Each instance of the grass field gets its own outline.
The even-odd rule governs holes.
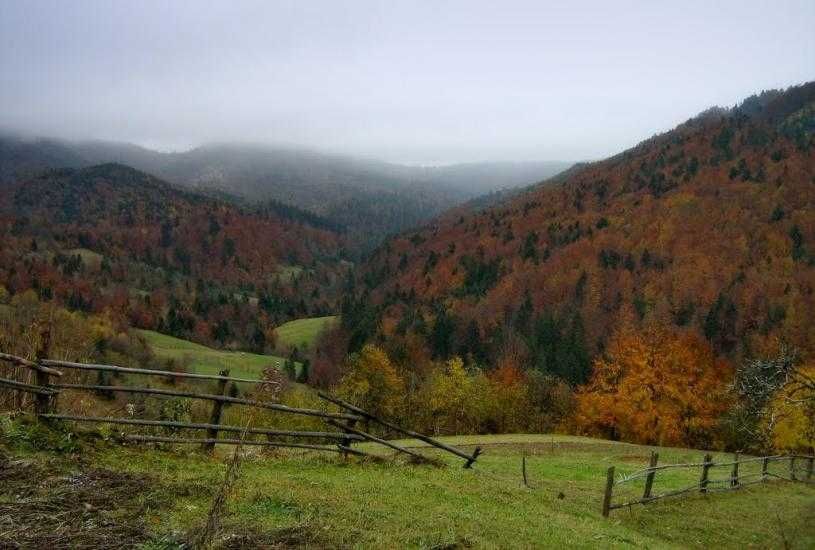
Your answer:
[[[311,347],[322,330],[338,319],[338,316],[328,316],[324,317],[319,317],[299,319],[285,323],[276,329],[277,343],[279,347],[291,347],[296,346],[302,350]]]
[[[472,470],[462,470],[460,460],[444,457],[447,467],[417,466],[395,461],[382,463],[360,462],[304,451],[255,452],[246,457],[222,518],[221,541],[224,547],[411,548],[812,548],[815,543],[815,487],[779,481],[709,496],[694,494],[612,512],[610,519],[600,514],[606,467],[613,464],[625,474],[643,467],[652,448],[562,435],[490,436],[446,438],[447,443],[470,446],[479,443],[486,450]],[[228,449],[219,449],[215,458],[192,452],[149,451],[105,445],[84,456],[80,463],[115,472],[146,484],[141,493],[130,495],[142,523],[154,541],[144,548],[172,547],[171,543],[204,524],[215,489],[224,477]],[[698,480],[696,471],[678,475],[656,477],[655,493]],[[661,462],[699,461],[703,451],[661,448]],[[15,451],[32,468],[30,460],[58,462],[51,453],[30,453],[18,447]],[[521,484],[521,456],[526,455],[531,489]],[[4,494],[0,488],[0,518],[3,502],[17,498],[11,488]],[[63,458],[67,474],[83,468]]]
[[[100,264],[103,258],[102,254],[93,251],[85,248],[75,248],[63,251],[67,255],[79,255],[82,259],[85,264]]]
[[[188,361],[188,369],[192,372],[208,374],[216,374],[223,369],[229,369],[231,376],[246,378],[257,378],[264,368],[271,366],[282,367],[284,359],[276,356],[217,350],[205,346],[152,331],[144,330],[135,331],[143,337],[159,359],[173,359],[180,362]]]

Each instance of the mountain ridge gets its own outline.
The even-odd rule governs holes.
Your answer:
[[[554,369],[543,352],[546,331],[579,336],[582,357],[601,353],[609,335],[622,325],[642,326],[653,323],[699,332],[722,354],[735,359],[774,347],[780,339],[800,349],[805,356],[815,353],[815,335],[805,324],[815,313],[812,282],[815,278],[815,215],[815,82],[786,90],[753,96],[734,109],[709,111],[614,156],[571,169],[546,185],[535,186],[501,203],[482,209],[457,209],[416,230],[394,237],[374,252],[363,270],[363,294],[378,305],[380,328],[375,332],[385,339],[417,334],[435,356],[467,355],[496,366],[509,362]],[[573,382],[585,381],[586,359],[576,359],[571,372],[557,372]]]

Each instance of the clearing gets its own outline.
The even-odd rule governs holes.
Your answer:
[[[279,368],[283,365],[284,359],[278,356],[254,354],[246,352],[218,350],[185,340],[147,330],[135,330],[139,335],[143,337],[159,359],[172,359],[182,363],[187,362],[187,369],[191,372],[206,374],[218,374],[220,370],[229,369],[232,377],[256,379],[260,377],[264,368],[272,366]]]
[[[680,497],[612,512],[607,520],[600,513],[606,467],[614,465],[624,474],[644,467],[652,447],[559,435],[498,435],[441,438],[448,443],[465,446],[481,444],[486,450],[472,470],[462,470],[460,461],[426,448],[422,450],[447,462],[449,467],[418,466],[396,461],[374,463],[297,450],[249,451],[222,520],[223,530],[217,542],[220,547],[418,548],[579,547],[696,548],[812,548],[815,544],[815,488],[802,483],[770,482],[726,493]],[[27,503],[32,498],[55,514],[64,501],[93,528],[104,518],[133,544],[169,548],[204,523],[215,490],[223,478],[230,448],[219,448],[214,458],[193,451],[148,450],[81,438],[81,452],[47,451],[39,441],[55,439],[35,434],[46,429],[0,418],[0,450],[5,446],[8,462],[42,477],[44,471],[54,472],[46,485],[60,488],[52,495],[41,491],[38,484],[8,468],[11,484],[0,486],[0,547],[7,524],[26,534],[29,542],[51,542],[38,512]],[[114,472],[133,488],[129,494],[95,494],[89,508],[81,503],[88,485],[104,493]],[[661,463],[700,460],[703,451],[659,447]],[[655,493],[688,482],[681,474],[656,478]],[[99,534],[82,535],[82,522],[75,522],[64,532],[81,542]],[[520,464],[525,454],[531,488],[522,485]],[[117,501],[129,512],[128,516],[116,512]],[[405,445],[423,446],[406,440]]]
[[[325,316],[299,319],[285,323],[276,329],[277,343],[279,347],[292,347],[297,346],[301,351],[311,347],[314,343],[318,335],[326,328],[337,320],[339,316]]]

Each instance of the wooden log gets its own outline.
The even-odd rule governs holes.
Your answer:
[[[362,409],[333,396],[331,396],[321,391],[318,391],[318,396],[360,416],[378,423],[393,430],[413,438],[418,439],[433,446],[444,450],[466,460],[464,468],[470,468],[477,458],[481,453],[481,447],[476,447],[473,455],[469,455],[457,448],[450,446],[424,435],[401,427],[392,423],[379,418]]]
[[[355,435],[366,440],[372,441],[397,451],[404,453],[417,459],[423,462],[431,462],[431,460],[420,454],[392,443],[386,440],[376,437],[371,434],[357,429],[333,420],[326,420],[327,423],[333,426],[349,431],[348,435]]]
[[[699,484],[700,492],[705,494],[707,491],[709,476],[709,470],[713,465],[712,458],[712,454],[706,454],[701,468],[701,475]]]
[[[653,484],[656,472],[655,470],[650,470],[646,476],[645,485],[643,495],[643,499],[649,499],[651,496]],[[657,466],[659,454],[653,451],[651,453],[649,464],[649,468],[653,468]]]
[[[279,430],[260,428],[248,428],[232,425],[218,425],[203,423],[192,423],[173,421],[148,420],[125,418],[93,417],[59,414],[47,414],[42,416],[50,419],[92,423],[163,427],[170,427],[182,429],[205,430],[212,428],[222,432],[242,432],[272,436],[333,439],[342,440],[348,438],[361,441],[365,439],[357,435],[334,432]]]
[[[212,425],[219,425],[221,421],[222,412],[225,405],[224,401],[213,401],[211,414],[209,423]],[[228,381],[225,378],[229,376],[229,369],[218,372],[221,377],[218,382],[218,395],[226,395]],[[208,428],[206,436],[208,440],[213,440],[217,439],[218,433],[218,429],[213,427],[214,428]],[[214,443],[203,443],[203,450],[206,452],[212,453],[215,447]]]
[[[21,357],[16,356],[4,353],[0,353],[0,361],[4,361],[19,366],[21,366],[35,370],[44,372],[53,376],[60,377],[64,374],[59,371],[28,360]]]
[[[247,405],[287,413],[324,418],[345,419],[352,419],[359,420],[360,416],[342,413],[332,413],[310,409],[295,408],[275,403],[267,403],[253,400],[220,395],[203,394],[192,392],[140,387],[79,384],[50,384],[51,388],[83,390],[95,390],[130,393],[139,393],[208,400],[221,400],[228,403]]]
[[[213,440],[197,438],[178,438],[159,436],[125,435],[121,439],[134,442],[158,442],[178,444],[202,444],[207,443],[231,445],[246,445],[263,446],[279,448],[292,448],[323,451],[334,452],[346,452],[360,456],[374,456],[355,449],[347,449],[340,446],[333,446],[309,444],[273,442],[258,440],[224,439],[217,439]]]
[[[614,480],[615,466],[608,467],[603,501],[602,512],[603,517],[608,517],[611,509],[612,491],[613,493]]]
[[[358,422],[355,420],[351,420],[344,422],[346,423],[340,426],[344,433],[348,434],[352,433],[351,431]],[[350,439],[346,440],[342,440],[341,444],[346,447],[351,447],[351,440]]]
[[[49,354],[51,339],[51,334],[50,327],[47,327],[42,330],[41,335],[40,345],[36,355],[36,362],[39,367],[35,372],[36,384],[41,387],[48,386],[50,381],[50,375],[47,368],[41,366],[42,360]],[[35,412],[39,415],[51,412],[53,406],[52,397],[55,393],[37,393],[35,396]],[[40,423],[44,421],[38,416],[37,419]]]
[[[739,485],[739,454],[734,452],[734,460],[732,466],[730,485],[733,488],[737,488]]]
[[[120,366],[97,364],[89,364],[55,360],[44,360],[42,364],[73,369],[116,372],[130,374],[140,374],[173,378],[181,378],[207,380],[224,380],[234,382],[261,384],[266,381],[260,380],[248,379],[217,375],[212,375],[192,373],[184,373],[147,369],[119,367]]]
[[[57,393],[56,391],[47,387],[29,384],[3,378],[0,378],[0,385],[28,393],[51,395]]]
[[[464,466],[465,470],[471,468],[472,464],[475,462],[482,452],[482,448],[480,446],[476,446],[472,456],[466,459]]]

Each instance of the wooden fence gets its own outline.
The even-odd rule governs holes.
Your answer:
[[[603,516],[607,517],[612,510],[640,504],[645,504],[665,498],[695,492],[705,494],[711,492],[737,490],[749,485],[760,483],[773,479],[814,483],[813,472],[815,456],[803,455],[783,455],[743,458],[735,453],[731,461],[715,462],[711,454],[706,454],[700,463],[658,465],[659,456],[657,452],[652,452],[648,466],[641,470],[615,478],[615,466],[608,467],[602,509]],[[699,470],[698,481],[691,485],[656,494],[652,494],[657,473],[681,469]],[[613,503],[614,487],[635,482],[644,480],[643,496],[621,503]],[[756,465],[761,463],[761,471],[747,474],[740,472],[740,465]],[[779,463],[784,465],[788,475],[771,472],[770,465]],[[727,468],[727,476],[717,479],[712,476],[715,468]]]
[[[403,454],[418,462],[433,463],[437,460],[359,429],[358,422],[374,422],[392,431],[421,441],[463,459],[465,468],[470,468],[481,452],[480,447],[470,454],[429,437],[403,428],[331,395],[319,392],[320,398],[337,406],[344,412],[329,412],[321,410],[291,407],[279,403],[256,400],[230,395],[230,384],[238,383],[260,385],[269,384],[269,380],[254,380],[229,376],[229,371],[223,371],[218,375],[195,374],[45,359],[42,352],[35,361],[0,352],[0,362],[30,369],[35,373],[36,384],[0,377],[0,386],[16,391],[34,395],[34,411],[41,422],[58,421],[168,428],[206,431],[204,438],[190,438],[148,435],[122,435],[121,440],[136,443],[154,443],[197,444],[210,453],[216,444],[235,445],[252,445],[336,452],[346,455],[375,456],[352,447],[356,442],[372,442]],[[210,401],[212,405],[209,421],[205,423],[60,414],[58,410],[58,395],[65,391],[94,391],[112,393],[133,393],[158,397],[178,397]],[[137,386],[73,383],[60,383],[65,369],[73,370],[147,376],[156,378],[185,379],[192,381],[217,381],[217,391],[212,394],[185,390]],[[221,423],[225,405],[236,405],[275,411],[281,413],[319,418],[329,427],[335,430],[317,431],[287,430],[263,427],[245,427]],[[246,439],[247,434],[264,435],[266,440]],[[227,438],[219,437],[221,432],[239,435]]]

